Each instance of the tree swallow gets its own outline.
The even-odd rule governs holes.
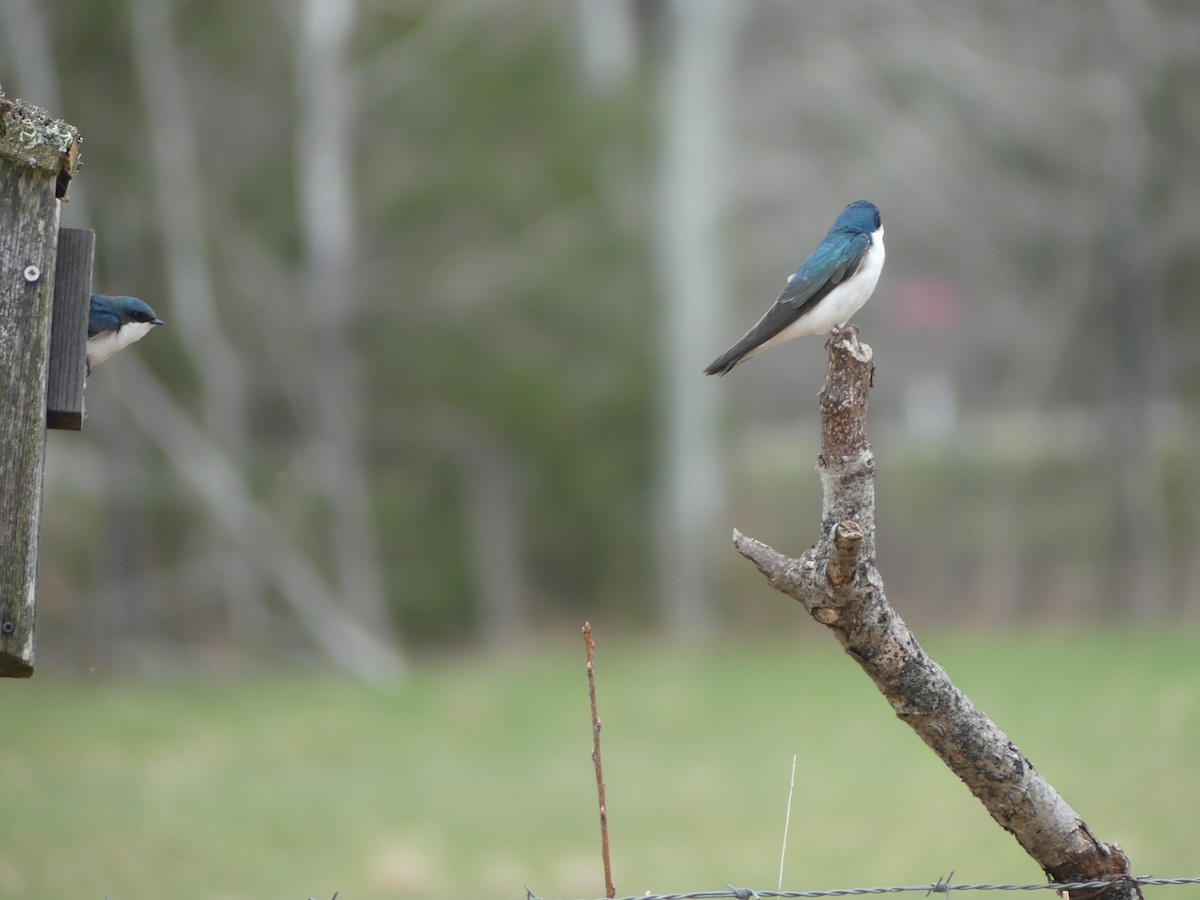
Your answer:
[[[88,334],[86,349],[86,362],[89,375],[91,367],[106,360],[121,350],[140,339],[155,326],[165,324],[147,304],[137,298],[126,296],[110,296],[95,294],[90,299]]]
[[[782,292],[766,314],[731,348],[705,369],[705,374],[726,374],[735,366],[771,347],[803,335],[835,332],[844,328],[850,317],[863,306],[876,287],[885,260],[884,233],[879,210],[869,201],[856,201],[846,206],[817,247],[788,279]]]

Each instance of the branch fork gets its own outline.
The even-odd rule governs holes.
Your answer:
[[[823,489],[821,541],[794,559],[736,530],[732,538],[736,549],[759,569],[772,587],[799,601],[816,621],[830,628],[848,654],[855,659],[888,700],[897,716],[909,725],[981,801],[998,824],[1011,833],[1054,883],[1113,880],[1112,886],[1083,896],[1138,897],[1137,887],[1128,881],[1130,863],[1119,845],[1102,842],[1008,738],[954,686],[943,669],[925,653],[910,630],[888,602],[875,560],[874,462],[866,432],[867,401],[874,375],[873,350],[848,331],[832,338],[825,385],[820,395],[821,452],[816,465]]]

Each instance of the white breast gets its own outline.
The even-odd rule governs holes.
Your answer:
[[[805,326],[799,334],[824,334],[832,331],[835,326],[844,326],[871,296],[878,282],[885,261],[884,230],[881,226],[872,235],[872,243],[865,254],[859,269],[852,277],[835,288],[796,324]]]
[[[114,332],[106,332],[88,339],[86,352],[88,365],[94,366],[106,360],[121,350],[144,337],[155,325],[149,322],[129,322]]]

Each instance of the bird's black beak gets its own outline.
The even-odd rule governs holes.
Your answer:
[[[161,319],[156,318],[152,320],[151,324],[158,326],[167,324]]]

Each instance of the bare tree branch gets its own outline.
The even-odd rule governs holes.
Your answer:
[[[816,621],[830,628],[846,650],[869,675],[897,713],[963,781],[1003,828],[1011,833],[1053,882],[1100,880],[1129,874],[1129,862],[1119,845],[1103,843],[1008,738],[953,685],[944,670],[925,653],[899,615],[889,606],[875,560],[874,460],[866,436],[867,401],[874,371],[872,350],[852,336],[834,342],[821,398],[822,449],[817,465],[823,487],[822,538],[796,560],[735,531],[735,548],[757,566],[772,586],[799,601]],[[1137,888],[1120,887],[1105,896],[1133,897]]]

